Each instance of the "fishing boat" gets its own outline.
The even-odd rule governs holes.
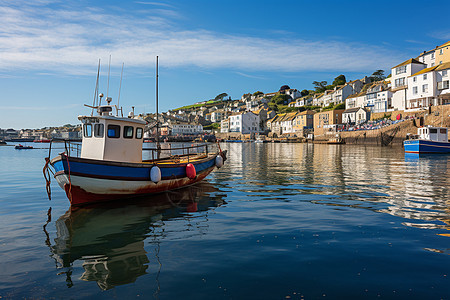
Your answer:
[[[210,145],[192,145],[185,147],[162,149],[158,139],[159,133],[157,129],[156,148],[143,148],[143,138],[146,121],[135,115],[133,111],[126,117],[118,116],[118,106],[111,105],[111,97],[106,98],[107,105],[101,105],[103,94],[100,93],[92,106],[92,112],[90,116],[83,115],[78,117],[82,124],[82,140],[80,156],[71,156],[70,145],[65,147],[66,151],[50,160],[51,143],[49,149],[46,166],[51,165],[54,171],[54,177],[60,186],[65,192],[72,206],[127,198],[139,195],[159,193],[191,185],[201,181],[216,168],[220,168],[226,159],[226,151],[222,151],[218,143],[216,150],[211,151]],[[44,175],[47,181],[47,192],[49,192],[49,174],[44,166]],[[143,160],[143,150],[150,152],[149,159]],[[116,108],[116,116],[111,112]],[[94,117],[94,109],[97,113]]]
[[[15,149],[21,150],[26,149],[33,149],[33,148],[32,146],[28,146],[20,144],[19,144],[15,146]]]
[[[418,128],[418,135],[409,135],[402,145],[404,145],[405,153],[414,153],[418,154],[429,153],[450,153],[450,144],[448,140],[448,128],[444,127],[437,127],[428,126],[424,127]]]

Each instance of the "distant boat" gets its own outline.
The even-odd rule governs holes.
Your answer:
[[[80,157],[70,155],[69,149],[50,160],[50,153],[44,170],[44,176],[48,175],[45,171],[49,164],[54,168],[54,176],[61,188],[65,190],[67,196],[73,206],[120,199],[126,199],[133,196],[159,193],[191,185],[202,180],[216,168],[220,168],[226,159],[226,150],[222,151],[219,145],[217,151],[211,151],[210,146],[206,145],[162,149],[158,139],[159,133],[157,124],[157,132],[156,149],[143,149],[143,138],[146,121],[130,112],[127,118],[118,116],[119,107],[111,104],[111,97],[106,98],[107,105],[99,105],[102,100],[103,94],[99,94],[98,102],[94,101],[94,105],[89,107],[97,110],[97,115],[83,116],[78,117],[82,124],[82,145]],[[151,159],[143,160],[142,156],[143,150],[151,151]],[[111,114],[115,106],[117,115]],[[46,176],[47,186],[49,186],[49,180]]]
[[[424,127],[418,128],[418,134],[414,136],[408,136],[408,139],[404,141],[404,145],[405,153],[414,153],[418,154],[429,153],[450,153],[450,144],[448,141],[448,128],[444,127],[437,127],[428,126]]]
[[[37,143],[49,143],[52,141],[49,139],[36,139],[32,142]]]
[[[15,146],[15,149],[21,150],[22,149],[33,149],[33,147],[31,146],[26,146],[19,144]]]

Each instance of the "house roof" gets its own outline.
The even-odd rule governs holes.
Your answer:
[[[409,59],[396,66],[392,67],[392,69],[402,66],[414,63],[417,64],[425,64],[413,58],[412,58],[410,59]]]
[[[345,110],[343,113],[353,113],[358,111],[363,108],[359,107],[355,107],[357,108],[353,108]]]
[[[433,66],[433,67],[426,68],[421,70],[422,71],[417,72],[414,74],[409,77],[411,77],[426,73],[433,71],[437,68],[437,66]]]
[[[448,69],[450,69],[450,62],[446,62],[446,63],[441,64],[437,66],[435,70],[438,71]]]
[[[445,43],[440,46],[439,46],[435,49],[439,49],[447,46],[450,46],[450,41],[449,41]]]
[[[367,93],[365,92],[359,92],[361,93],[354,94],[347,97],[347,99],[352,98],[356,98],[362,96],[363,96]]]

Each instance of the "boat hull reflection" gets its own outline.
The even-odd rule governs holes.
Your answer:
[[[204,212],[222,205],[224,201],[218,189],[209,183],[205,182],[197,185],[170,192],[152,196],[152,202],[144,197],[136,198],[124,205],[120,205],[116,202],[92,205],[85,207],[72,208],[59,218],[55,223],[57,232],[54,245],[51,245],[51,250],[57,262],[58,267],[71,268],[75,261],[81,261],[84,272],[80,279],[88,281],[96,281],[101,289],[106,290],[118,285],[132,283],[140,276],[146,274],[150,262],[143,243],[153,241],[158,243],[164,239],[163,229],[164,221],[185,216],[190,218],[195,217],[192,212]]]

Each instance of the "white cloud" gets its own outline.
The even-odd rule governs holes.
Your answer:
[[[150,67],[154,64],[155,56],[159,55],[162,63],[167,67],[225,68],[243,71],[282,71],[286,72],[309,71],[365,71],[389,67],[404,59],[380,46],[334,41],[311,41],[299,39],[275,39],[246,36],[225,35],[205,30],[180,30],[176,24],[178,13],[169,6],[161,5],[159,9],[131,14],[124,11],[115,14],[95,7],[74,8],[64,7],[53,8],[45,5],[48,1],[40,1],[40,6],[27,7],[24,3],[20,8],[0,3],[0,52],[0,74],[18,70],[61,73],[66,74],[91,74],[98,58],[106,62],[111,54],[114,62],[124,62],[128,70]],[[142,4],[156,4],[152,2],[135,2]]]

